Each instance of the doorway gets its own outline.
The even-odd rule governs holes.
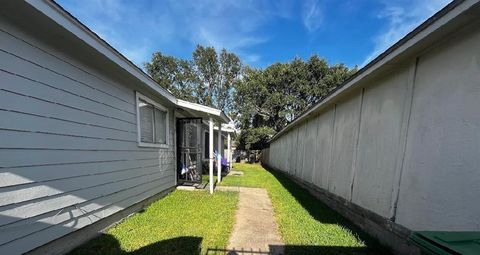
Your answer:
[[[178,184],[185,185],[194,185],[202,182],[202,145],[201,141],[202,137],[202,118],[177,118],[177,172]]]

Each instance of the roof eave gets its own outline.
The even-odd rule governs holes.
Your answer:
[[[313,106],[305,111],[298,117],[274,135],[268,142],[272,142],[289,130],[305,119],[314,114],[330,103],[338,97],[345,91],[353,87],[367,77],[374,73],[386,63],[391,61],[398,57],[407,50],[413,47],[433,33],[437,31],[442,27],[479,2],[478,0],[459,0],[454,1],[438,12],[416,28],[362,68],[354,75],[329,95]]]
[[[158,85],[154,80],[138,67],[129,60],[77,19],[59,5],[53,1],[43,0],[39,1],[35,0],[26,0],[26,2],[74,35],[101,54],[141,81],[151,89],[171,102],[176,104],[176,98],[167,90]]]
[[[188,110],[191,110],[204,113],[209,116],[215,118],[218,122],[225,123],[229,123],[230,119],[224,112],[219,109],[214,108],[195,103],[194,103],[179,99],[177,99],[177,101],[176,105],[181,108],[184,108]]]

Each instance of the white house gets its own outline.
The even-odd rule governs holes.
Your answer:
[[[21,1],[8,0],[1,3],[0,14],[0,254],[41,253],[61,253],[91,237],[98,231],[117,221],[170,191],[181,177],[180,156],[185,146],[177,138],[177,130],[185,130],[184,126],[196,119],[203,123],[197,127],[202,133],[204,123],[208,123],[210,130],[231,120],[220,110],[179,100],[152,80],[149,76],[55,3],[50,1],[38,0]],[[195,140],[189,140],[197,150],[204,154],[199,135]],[[208,160],[210,175],[217,174],[211,156]],[[213,151],[214,132],[209,132],[209,150]],[[189,163],[201,164],[200,160],[190,157]]]

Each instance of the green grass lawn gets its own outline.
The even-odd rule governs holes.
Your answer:
[[[205,254],[208,248],[223,247],[227,245],[234,222],[234,216],[238,199],[238,193],[232,192],[216,192],[213,196],[205,191],[175,191],[164,198],[152,204],[143,213],[138,213],[112,228],[101,236],[74,250],[70,254],[96,254],[100,255],[119,254],[125,255],[162,254]]]
[[[365,234],[344,218],[326,206],[314,197],[307,191],[292,181],[285,175],[279,172],[265,170],[260,164],[234,164],[234,170],[243,171],[244,176],[229,176],[225,177],[220,185],[229,186],[259,187],[266,188],[271,199],[274,207],[277,222],[284,241],[286,245],[286,253],[291,254],[388,254],[388,251],[379,246],[375,240]]]
[[[136,214],[110,229],[106,233],[71,252],[71,254],[81,254],[104,255],[117,254],[125,255],[170,254],[206,254],[209,249],[224,248],[227,244],[234,226],[234,217],[238,200],[238,192],[216,192],[212,195],[205,191],[175,191],[164,198],[154,203],[144,211]],[[274,171],[269,171],[257,164],[235,164],[234,170],[243,171],[244,176],[226,176],[219,185],[253,187],[266,188],[272,202],[287,254],[389,254],[375,240],[365,234],[344,218],[320,202],[307,191],[292,181],[284,174]]]

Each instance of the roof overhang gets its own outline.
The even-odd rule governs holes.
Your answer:
[[[169,101],[175,104],[177,99],[170,92],[159,85],[148,75],[100,37],[59,5],[53,1],[45,0],[26,0],[27,3],[65,29],[114,63],[139,80],[149,88],[157,93]]]
[[[237,130],[229,127],[227,127],[224,125],[222,125],[222,129],[221,131],[225,133],[229,133],[235,135],[237,134]],[[216,126],[215,125],[214,130],[218,130],[218,126]]]
[[[421,53],[448,35],[460,29],[474,20],[478,20],[480,13],[480,0],[457,0],[452,2],[427,20],[362,68],[354,75],[346,81],[330,94],[319,102],[308,109],[272,137],[269,142],[274,141],[283,134],[287,132],[300,123],[309,118],[317,114],[334,103],[341,97],[347,93],[361,86],[374,77],[387,71],[390,71],[406,60]]]
[[[177,99],[177,108],[178,108],[186,112],[190,115],[194,117],[200,117],[205,120],[208,120],[210,117],[214,121],[218,123],[228,123],[230,122],[230,118],[222,111],[218,109],[211,107],[205,106],[200,104],[194,103],[179,99]]]
[[[47,17],[56,24],[72,35],[77,39],[90,47],[95,53],[105,57],[109,61],[124,70],[126,74],[130,75],[141,82],[136,85],[144,86],[176,106],[176,107],[185,111],[189,116],[196,117],[200,117],[206,119],[212,118],[215,122],[222,123],[230,123],[230,118],[224,112],[218,109],[197,104],[178,99],[172,94],[158,84],[147,74],[110,45],[58,4],[53,1],[47,0],[26,0],[25,3],[29,5],[43,15]],[[12,2],[19,5],[22,2]]]

